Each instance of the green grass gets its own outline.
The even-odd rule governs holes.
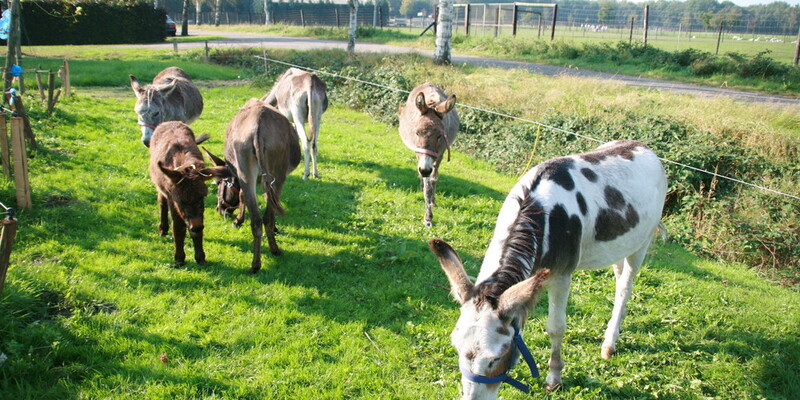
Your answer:
[[[320,142],[320,180],[302,181],[297,170],[287,181],[282,199],[288,214],[278,219],[283,257],[264,256],[264,267],[256,277],[245,274],[252,254],[249,228],[236,229],[213,211],[214,196],[206,198],[205,244],[209,266],[172,267],[172,240],[158,236],[155,191],[147,175],[148,151],[140,144],[131,95],[114,84],[112,88],[77,88],[75,98],[61,100],[53,117],[46,118],[35,101],[27,101],[41,148],[29,162],[34,208],[19,212],[20,227],[0,308],[0,350],[7,358],[0,366],[0,394],[8,399],[169,399],[390,399],[457,398],[459,390],[455,351],[449,346],[449,333],[459,313],[444,287],[447,281],[425,243],[430,237],[442,237],[457,248],[471,274],[476,274],[500,205],[515,178],[495,173],[493,167],[453,151],[451,162],[443,164],[433,229],[422,227],[422,195],[413,168],[413,154],[402,145],[394,128],[334,103],[325,115]],[[615,360],[599,359],[600,336],[611,309],[613,279],[610,271],[576,273],[569,309],[564,391],[548,396],[553,399],[758,398],[791,399],[800,397],[800,338],[800,294],[765,281],[742,265],[705,262],[673,244],[655,245],[636,285]],[[213,135],[206,147],[220,155],[226,125],[246,99],[262,95],[266,89],[234,84],[217,87],[201,81],[206,107],[194,131]],[[524,336],[543,370],[550,345],[544,331],[546,300],[533,311]],[[1,180],[0,201],[13,205],[13,183]],[[505,386],[500,393],[505,400],[532,398]],[[542,379],[521,378],[535,386],[533,396],[542,397]]]

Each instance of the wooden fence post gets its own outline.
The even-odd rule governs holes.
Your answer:
[[[465,28],[465,35],[469,37],[469,31],[470,25],[469,27],[470,13],[470,5],[468,2],[465,6],[465,20],[464,24]]]
[[[798,65],[798,61],[800,58],[800,30],[799,28],[796,43],[795,53],[793,61],[793,65],[796,66]]]
[[[11,117],[11,130],[12,152],[14,167],[14,177],[16,192],[17,206],[20,208],[32,208],[31,191],[28,176],[27,154],[25,146],[25,140],[23,130],[23,120],[19,117]]]
[[[558,5],[554,3],[553,8],[553,16],[551,24],[551,29],[550,40],[552,41],[554,40],[556,24],[557,17],[557,13]]]
[[[643,31],[644,29],[643,36],[643,43],[645,47],[647,44],[648,35],[649,21],[649,5],[645,6],[644,14]]]
[[[2,114],[0,117],[0,151],[2,159],[2,170],[4,175],[9,178],[11,177],[10,160],[9,144],[7,128],[6,122],[6,115]]]
[[[512,36],[516,37],[517,31],[517,27],[518,11],[518,7],[517,3],[513,3],[512,16]]]
[[[8,217],[1,221],[0,220],[0,225],[2,225],[2,234],[0,234],[0,295],[2,293],[9,264],[12,247],[17,228],[17,220],[12,217]]]

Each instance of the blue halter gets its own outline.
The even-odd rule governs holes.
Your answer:
[[[460,364],[460,371],[465,378],[473,382],[485,384],[498,383],[508,383],[524,393],[529,393],[529,387],[521,382],[509,376],[508,372],[515,366],[518,354],[521,354],[529,367],[532,377],[539,378],[539,373],[536,364],[529,350],[525,344],[521,335],[521,331],[517,327],[516,322],[511,325],[515,332],[513,339],[514,346],[512,354],[512,359],[508,369],[505,373],[491,377],[480,375],[475,375],[467,368]]]

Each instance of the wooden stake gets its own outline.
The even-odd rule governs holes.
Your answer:
[[[67,59],[65,59],[63,65],[63,74],[61,77],[64,96],[67,98],[71,97],[71,78],[70,74],[69,63]]]
[[[13,218],[6,218],[0,222],[2,226],[2,233],[0,236],[0,294],[2,294],[6,276],[9,265],[12,248],[13,243],[17,229],[17,220]]]
[[[14,167],[14,179],[15,183],[17,204],[18,208],[32,208],[31,191],[28,178],[27,153],[25,147],[25,142],[23,128],[24,123],[21,117],[11,117],[11,130],[12,152]]]
[[[0,151],[2,159],[2,166],[3,174],[7,177],[11,177],[8,134],[5,115],[0,115]]]

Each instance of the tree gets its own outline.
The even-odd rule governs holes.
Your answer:
[[[222,0],[215,0],[214,11],[214,25],[219,27],[220,23],[221,1]]]
[[[190,1],[188,0],[183,0],[182,9],[181,35],[182,36],[188,36],[188,21],[189,7]]]
[[[615,15],[614,11],[615,11],[614,3],[609,1],[604,1],[600,3],[600,8],[598,12],[598,21],[602,24],[608,25],[612,23],[615,19]]]
[[[348,0],[348,3],[350,11],[349,26],[348,41],[347,52],[351,54],[355,52],[355,43],[357,31],[357,18],[358,0]]]
[[[264,0],[264,5],[265,21],[265,25],[269,25],[271,22],[270,10],[271,6],[271,1],[269,0]]]
[[[451,47],[452,33],[453,11],[453,0],[439,0],[439,9],[436,34],[436,45],[434,55],[434,63],[438,65],[451,64]]]

